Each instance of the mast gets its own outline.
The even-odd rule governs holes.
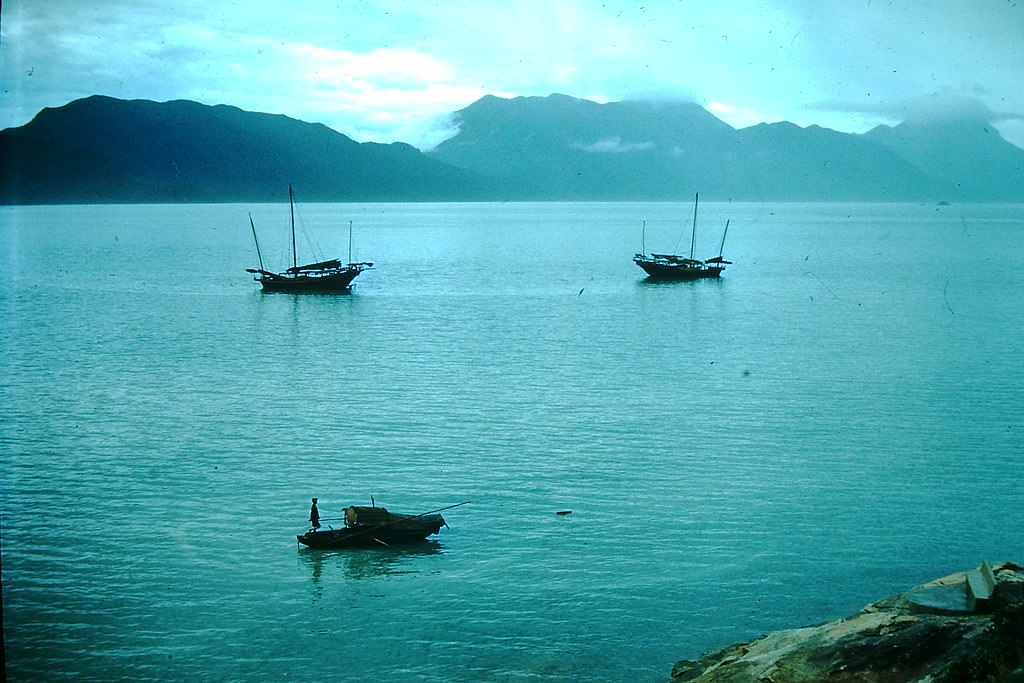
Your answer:
[[[292,185],[290,183],[289,185],[290,220],[293,257],[293,267],[297,269],[297,260],[296,245],[295,230],[294,211],[293,192]]]
[[[351,265],[353,261],[352,254],[352,222],[350,219],[349,224],[349,233],[348,256],[348,263]]]
[[[252,217],[250,212],[249,216],[255,244],[260,265],[260,271],[265,270],[255,229],[254,224]]]
[[[729,221],[728,219],[723,232],[723,234],[720,246],[720,250],[718,256],[720,260],[724,250],[724,244],[729,225]]]
[[[693,225],[691,235],[691,247],[689,256],[692,261],[694,257],[695,239],[696,226],[697,218],[697,209],[699,193],[695,193],[695,201],[694,214]]]

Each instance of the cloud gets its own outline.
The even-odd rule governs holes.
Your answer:
[[[422,151],[431,151],[443,142],[457,135],[460,131],[459,123],[454,113],[447,113],[432,119],[416,118],[408,122],[398,130],[398,140],[416,141],[412,143]]]
[[[745,107],[732,105],[714,101],[710,101],[705,104],[705,108],[721,120],[731,125],[736,128],[742,128],[752,126],[770,120],[765,114],[756,110]]]
[[[631,87],[624,87],[621,94],[621,101],[643,102],[657,104],[692,104],[699,103],[695,94],[677,85],[673,86],[666,84],[657,85],[653,84],[636,84]]]
[[[646,150],[654,147],[654,142],[623,143],[621,135],[602,139],[588,145],[578,144],[574,144],[573,147],[586,152],[604,154],[626,153]]]
[[[890,115],[901,118],[905,121],[926,123],[953,120],[968,120],[988,123],[994,119],[995,115],[987,105],[975,98],[961,95],[933,93],[931,95],[921,96],[895,102],[890,108]]]
[[[819,111],[839,111],[885,119],[891,121],[923,123],[949,121],[974,121],[988,123],[1003,121],[1024,120],[1024,111],[1013,112],[1009,111],[995,112],[986,103],[975,97],[948,92],[934,92],[927,95],[904,98],[878,103],[869,103],[840,100],[817,102],[810,107]]]
[[[402,0],[309,0],[288,13],[269,0],[252,0],[244,5],[197,0],[107,0],[103,1],[6,2],[0,38],[0,80],[6,90],[0,101],[0,127],[20,125],[41,109],[95,93],[127,98],[186,99],[283,114],[326,124],[359,140],[391,141],[418,133],[412,144],[429,145],[451,128],[435,124],[438,116],[463,108],[486,94],[509,96],[563,93],[602,102],[625,100],[696,100],[735,126],[783,120],[861,132],[874,124],[932,115],[986,116],[986,106],[1002,132],[1016,131],[1016,143],[1022,145],[1019,28],[1024,20],[1024,3],[947,0],[918,3],[822,3],[815,0],[698,0],[640,3],[629,0],[529,0],[501,5],[470,0],[431,3]]]

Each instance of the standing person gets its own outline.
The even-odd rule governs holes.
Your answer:
[[[309,519],[313,532],[320,528],[320,522],[319,524],[320,517],[317,505],[318,499],[314,497],[312,500]]]

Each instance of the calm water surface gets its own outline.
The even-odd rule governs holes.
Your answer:
[[[0,450],[3,484],[3,611],[8,680],[179,681],[663,681],[676,660],[766,632],[847,615],[873,600],[988,559],[1024,561],[1024,344],[1024,206],[709,204],[702,207],[697,256],[714,256],[726,218],[731,221],[725,255],[734,262],[719,281],[651,285],[630,259],[644,237],[648,250],[689,248],[687,204],[306,205],[299,212],[311,243],[346,259],[350,220],[356,259],[376,262],[348,297],[262,294],[243,269],[257,265],[246,213],[252,211],[268,267],[286,266],[286,205],[0,207]],[[466,500],[434,543],[407,550],[316,552],[296,547],[312,495],[326,518],[370,500],[402,512],[421,512]]]

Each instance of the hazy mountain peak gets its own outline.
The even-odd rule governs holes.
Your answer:
[[[900,107],[900,113],[904,123],[912,125],[927,125],[974,122],[987,125],[997,117],[988,106],[973,97],[943,93],[932,93],[932,94],[906,100]]]
[[[602,104],[555,93],[546,97],[497,98],[488,96],[456,113],[460,132],[437,146],[431,154],[445,162],[483,174],[514,178],[544,197],[581,199],[682,198],[698,188],[706,197],[803,200],[894,200],[1008,196],[1022,198],[1024,181],[1014,190],[1006,180],[980,191],[963,183],[950,168],[937,168],[927,155],[915,151],[910,125],[893,133],[901,144],[879,139],[883,134],[851,135],[815,125],[803,127],[788,121],[764,123],[738,130],[721,121],[698,104],[682,99],[632,100]],[[958,135],[949,127],[935,139],[920,141],[928,149],[941,149],[943,139]],[[1010,161],[1002,167],[1013,178],[1012,165],[1023,156],[999,140]],[[962,149],[950,157],[952,165],[978,156],[977,149]]]

